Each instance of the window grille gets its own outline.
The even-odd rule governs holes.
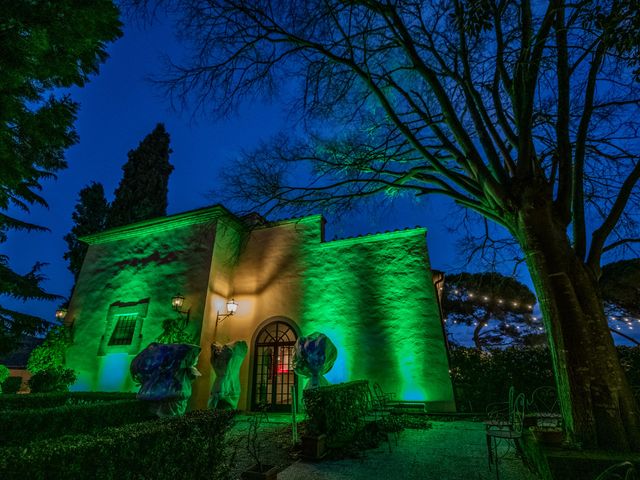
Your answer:
[[[125,315],[117,317],[116,325],[111,336],[108,344],[109,346],[116,345],[131,345],[135,329],[137,319],[138,315]]]

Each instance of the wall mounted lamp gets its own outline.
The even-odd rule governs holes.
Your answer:
[[[55,314],[55,318],[60,321],[63,321],[65,318],[67,313],[67,309],[65,308],[60,308],[56,310]]]
[[[227,314],[221,314],[218,310],[217,315],[216,322],[216,326],[223,321],[228,317],[234,315],[237,309],[238,304],[235,302],[233,298],[231,300],[227,301],[226,306],[227,310]]]
[[[186,315],[185,321],[189,321],[190,309],[184,310],[182,308],[184,303],[185,297],[178,293],[172,297],[171,304],[173,309],[181,315]]]

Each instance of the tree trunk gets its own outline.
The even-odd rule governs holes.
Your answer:
[[[483,347],[482,341],[480,337],[480,333],[483,328],[487,325],[490,318],[490,313],[487,309],[483,315],[481,319],[477,319],[474,314],[474,318],[476,318],[477,324],[474,329],[473,334],[473,341],[477,350],[482,351]]]
[[[640,450],[640,425],[637,405],[619,361],[608,326],[595,274],[575,253],[566,234],[566,227],[554,216],[551,202],[542,202],[532,187],[531,195],[526,194],[514,222],[516,235],[523,250],[535,287],[546,327],[561,408],[569,441],[587,448],[595,447],[620,451]]]

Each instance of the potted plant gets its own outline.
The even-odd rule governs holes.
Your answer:
[[[308,459],[315,460],[320,460],[328,453],[326,441],[328,435],[324,434],[320,434],[311,431],[302,436],[302,444],[303,456]]]
[[[259,436],[260,425],[263,417],[263,412],[252,416],[249,422],[249,428],[247,434],[247,450],[254,463],[250,468],[241,473],[241,478],[245,480],[273,480],[277,479],[278,470],[276,466],[263,463],[261,459],[261,444]]]

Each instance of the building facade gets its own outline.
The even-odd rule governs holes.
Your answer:
[[[426,247],[426,230],[419,228],[327,242],[323,241],[324,221],[320,215],[262,224],[237,217],[220,205],[120,227],[82,238],[90,245],[65,319],[74,329],[74,341],[67,353],[67,366],[77,371],[78,379],[72,390],[136,391],[128,370],[133,357],[162,334],[164,320],[177,316],[201,350],[197,368],[203,374],[193,384],[191,408],[206,408],[214,375],[210,363],[210,344],[245,340],[250,348],[241,368],[242,393],[239,408],[248,410],[263,402],[278,410],[290,408],[292,387],[301,392],[302,384],[291,368],[292,349],[297,337],[318,331],[328,336],[338,348],[338,359],[326,378],[332,383],[361,379],[379,383],[385,391],[394,392],[399,399],[425,401],[430,411],[451,411],[455,410],[443,330]],[[183,313],[174,312],[171,303],[176,292],[184,296]],[[226,302],[232,297],[238,306],[234,315],[226,316]]]

